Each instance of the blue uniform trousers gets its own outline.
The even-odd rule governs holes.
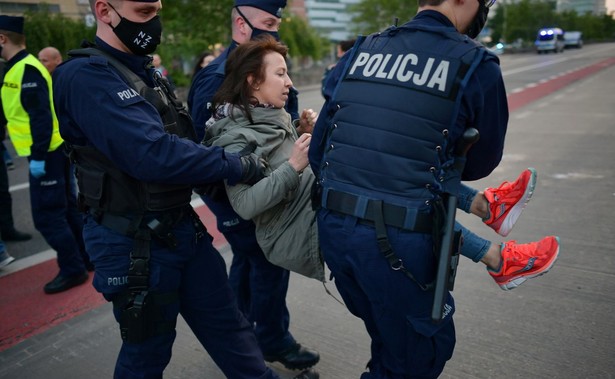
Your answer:
[[[436,378],[442,371],[447,360],[451,358],[455,343],[455,332],[452,317],[454,310],[453,298],[449,295],[447,315],[440,324],[433,324],[430,317],[434,291],[424,291],[413,281],[399,271],[393,271],[378,248],[374,226],[358,223],[356,218],[321,209],[318,214],[319,239],[324,258],[333,275],[337,287],[350,312],[362,319],[371,338],[371,359],[368,365],[369,369],[361,378],[414,379]],[[432,250],[432,236],[427,234],[413,233],[387,226],[389,240],[397,256],[402,259],[404,266],[423,284],[431,282],[435,276],[436,258]]]
[[[40,232],[50,247],[57,252],[57,259],[60,270],[60,275],[71,276],[82,274],[85,270],[86,255],[82,236],[83,218],[77,209],[76,200],[76,187],[69,160],[65,154],[62,145],[53,152],[48,152],[45,159],[45,175],[39,178],[29,175],[31,210],[35,228]]]
[[[265,364],[251,326],[239,310],[228,282],[224,260],[212,244],[212,237],[207,234],[197,238],[193,220],[187,215],[171,230],[179,245],[171,250],[156,240],[152,240],[150,248],[150,292],[178,292],[178,301],[162,306],[165,321],[175,320],[180,313],[197,338],[227,378],[278,378]],[[133,247],[132,239],[98,224],[88,215],[84,229],[86,248],[95,266],[94,286],[109,299],[124,288],[130,261],[129,254]],[[123,343],[117,360],[114,378],[119,379],[141,379],[160,378],[171,357],[172,347],[176,334],[174,330],[151,337],[140,343]],[[115,316],[119,323],[119,313],[116,309]]]
[[[259,344],[265,355],[274,355],[292,346],[296,342],[288,330],[290,317],[286,301],[290,272],[269,262],[257,242],[254,222],[241,219],[232,208],[228,201],[215,201],[203,195],[204,201],[217,218],[218,229],[222,232],[232,249],[233,257],[229,275],[229,282],[235,294],[240,309],[254,326],[254,330]]]

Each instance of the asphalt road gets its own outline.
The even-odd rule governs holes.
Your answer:
[[[455,353],[441,378],[614,378],[615,360],[611,349],[615,344],[615,325],[611,318],[615,308],[615,167],[615,63],[615,44],[600,44],[549,55],[522,54],[501,57],[505,82],[511,97],[541,90],[545,94],[530,103],[512,110],[503,161],[489,178],[471,184],[477,188],[497,185],[504,180],[513,180],[524,167],[536,167],[539,179],[536,193],[509,238],[525,243],[552,234],[561,236],[561,256],[551,272],[509,292],[501,291],[480,265],[462,259],[455,286],[457,342]],[[117,328],[111,317],[109,305],[103,305],[26,340],[0,353],[0,378],[107,378],[112,376],[113,363],[119,347]],[[291,313],[291,330],[300,343],[319,349],[322,359],[317,366],[322,378],[348,379],[358,378],[369,358],[369,340],[360,321],[348,313],[318,282],[293,275],[287,299]],[[30,223],[27,186],[27,161],[16,159],[16,170],[9,172],[18,229],[36,234],[31,242],[7,244],[11,253],[25,263],[51,255],[37,254],[49,249]],[[173,358],[165,374],[165,378],[222,378],[221,374],[181,321]],[[301,106],[319,109],[322,103],[318,86],[301,88]],[[502,240],[475,217],[461,215],[462,222],[483,237],[496,241]],[[593,73],[556,86],[578,73],[603,62]],[[293,373],[272,365],[283,377],[292,377]],[[231,253],[222,246],[223,255],[228,259]],[[336,294],[333,282],[326,287]],[[2,312],[11,312],[3,306]]]

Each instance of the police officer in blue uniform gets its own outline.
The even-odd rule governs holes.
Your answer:
[[[331,97],[325,104],[315,128],[309,153],[311,165],[317,177],[316,199],[322,205],[318,213],[319,235],[324,258],[334,277],[336,285],[350,311],[364,321],[371,340],[371,359],[362,378],[437,378],[454,351],[455,339],[453,298],[448,293],[441,323],[433,323],[430,316],[434,296],[433,287],[437,263],[434,251],[442,237],[440,221],[444,218],[442,202],[443,192],[454,193],[455,182],[447,181],[455,161],[454,151],[465,129],[474,126],[480,133],[480,141],[470,148],[462,180],[474,180],[487,176],[498,164],[502,156],[508,113],[505,90],[497,58],[473,40],[484,26],[491,0],[419,0],[419,13],[409,22],[360,39],[353,49],[345,55],[337,66],[340,80],[330,89]]]
[[[212,245],[212,240],[190,205],[193,186],[226,179],[232,183],[253,183],[263,177],[262,168],[254,154],[226,154],[223,149],[207,148],[195,142],[194,130],[187,112],[174,96],[164,79],[156,75],[149,56],[160,42],[162,29],[158,13],[163,5],[157,0],[90,0],[97,22],[95,45],[70,52],[71,58],[54,71],[54,99],[63,137],[70,146],[70,157],[75,162],[80,204],[86,212],[83,234],[88,252],[95,265],[94,285],[113,305],[114,314],[119,324],[122,344],[115,368],[114,378],[160,378],[171,357],[177,316],[181,315],[227,378],[278,378],[266,365],[251,326],[239,311],[228,282],[224,260]]]
[[[232,208],[226,194],[223,184],[210,187],[201,192],[204,201],[217,218],[217,226],[231,246],[233,253],[233,259],[229,275],[229,279],[238,299],[240,307],[255,326],[256,336],[267,361],[278,361],[290,369],[304,369],[315,365],[319,360],[319,353],[298,344],[288,330],[290,318],[285,299],[288,290],[289,272],[268,262],[256,240],[254,222],[240,218]],[[211,115],[209,105],[225,77],[225,63],[228,56],[240,43],[244,43],[264,33],[270,34],[279,40],[277,32],[281,22],[282,9],[286,6],[286,0],[236,0],[232,12],[232,42],[222,54],[196,74],[189,92],[188,103],[200,139],[204,136],[205,126]],[[287,110],[294,119],[298,119],[296,92],[291,92],[295,99]],[[296,124],[300,129],[308,127],[309,114],[304,111]]]
[[[53,107],[51,78],[46,68],[32,55],[27,52],[23,30],[24,18],[1,15],[0,20],[0,45],[2,49],[1,56],[7,60],[1,93],[3,115],[1,122],[6,121],[7,129],[17,154],[28,158],[31,209],[34,224],[45,240],[57,253],[59,272],[56,277],[44,286],[45,293],[50,294],[62,292],[87,281],[89,277],[86,268],[89,263],[85,250],[81,233],[83,225],[82,219],[76,207],[76,195],[69,161],[65,154],[63,141],[59,134],[58,123]]]

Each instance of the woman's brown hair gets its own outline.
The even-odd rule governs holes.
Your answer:
[[[265,68],[263,63],[265,55],[272,52],[276,52],[286,57],[288,48],[269,35],[263,35],[256,39],[242,44],[235,48],[229,55],[226,61],[225,68],[225,80],[214,96],[213,101],[214,108],[225,103],[229,103],[239,107],[251,123],[253,123],[249,105],[259,103],[252,95],[256,87],[265,80]],[[251,85],[247,80],[249,76],[253,76],[253,82]]]

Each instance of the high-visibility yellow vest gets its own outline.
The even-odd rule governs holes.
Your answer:
[[[26,65],[34,66],[43,76],[47,84],[49,95],[49,101],[53,122],[53,129],[50,144],[48,151],[55,151],[63,142],[59,132],[59,125],[53,104],[52,85],[51,77],[46,68],[33,55],[28,54],[25,58],[17,62],[5,75],[1,90],[0,91],[4,113],[7,120],[7,129],[11,140],[18,156],[28,156],[31,154],[32,138],[30,122],[30,117],[21,104],[22,81]]]

